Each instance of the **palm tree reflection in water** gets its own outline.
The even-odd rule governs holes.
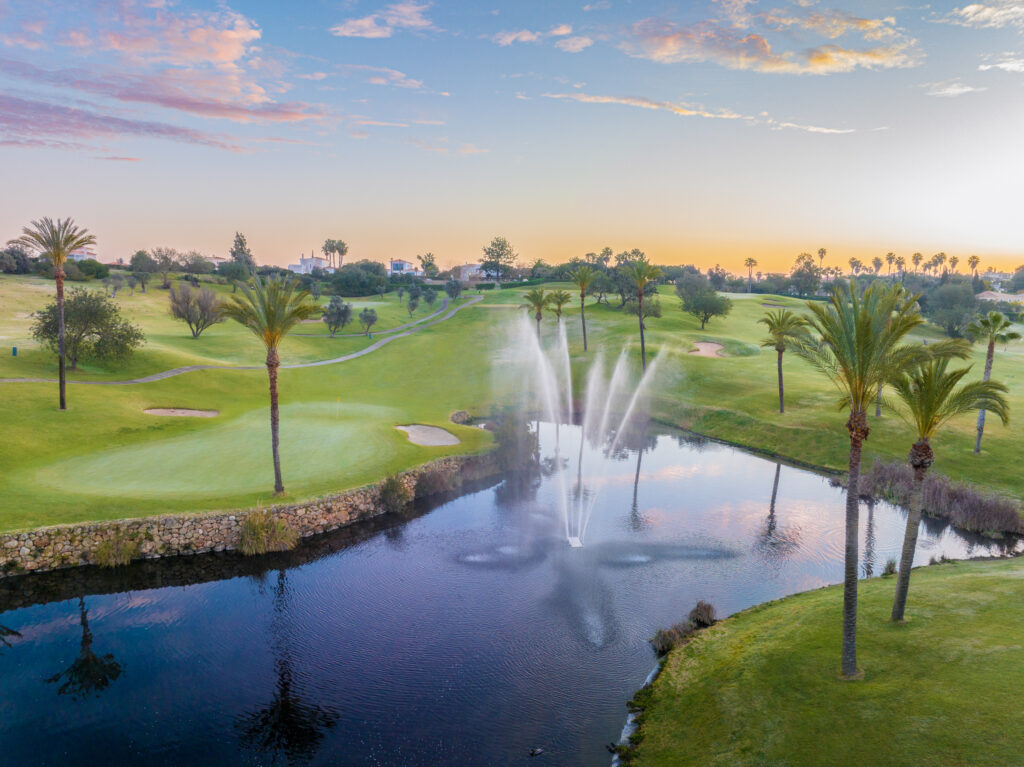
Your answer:
[[[93,636],[88,623],[88,616],[83,597],[79,596],[80,620],[82,631],[79,657],[63,671],[44,680],[48,683],[61,683],[57,695],[71,695],[73,700],[84,699],[105,689],[123,673],[123,666],[115,660],[112,654],[97,656],[92,649]]]

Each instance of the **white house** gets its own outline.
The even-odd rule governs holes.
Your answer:
[[[480,264],[465,264],[458,267],[458,279],[463,282],[476,281],[482,279],[484,275]]]
[[[1003,302],[1024,304],[1024,293],[1018,294],[1012,294],[993,291],[985,291],[980,293],[976,296],[980,301]]]
[[[98,260],[95,250],[90,246],[85,246],[85,247],[72,251],[68,255],[68,259],[74,261],[80,261],[89,259]]]
[[[390,262],[389,274],[393,277],[409,275],[409,276],[420,277],[424,276],[424,271],[416,269],[416,265],[412,262],[401,259],[391,259]]]
[[[292,264],[288,266],[288,270],[296,274],[305,275],[312,274],[314,270],[318,269],[328,273],[334,273],[335,269],[329,266],[326,258],[314,255],[307,257],[300,255],[299,264]]]

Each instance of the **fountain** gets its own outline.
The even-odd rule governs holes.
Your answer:
[[[559,484],[559,503],[565,538],[572,548],[583,548],[588,525],[600,494],[600,483],[588,484],[586,444],[603,456],[614,454],[621,446],[623,436],[636,416],[641,402],[657,372],[661,355],[654,358],[638,381],[631,380],[627,348],[621,351],[608,377],[602,351],[596,353],[587,377],[579,409],[574,406],[574,389],[568,342],[564,323],[560,320],[554,345],[546,347],[535,332],[535,327],[525,315],[515,323],[511,349],[523,379],[523,410],[555,425],[556,432],[554,464]],[[576,488],[570,489],[563,466],[560,425],[579,423]]]

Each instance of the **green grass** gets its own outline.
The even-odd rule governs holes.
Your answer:
[[[268,501],[272,478],[267,417],[267,381],[265,371],[206,370],[145,385],[69,387],[69,413],[57,412],[55,384],[0,384],[0,498],[0,529],[162,512],[242,507]],[[282,456],[285,484],[291,499],[307,498],[358,486],[441,455],[485,449],[491,438],[481,430],[447,423],[450,412],[463,409],[482,415],[516,389],[520,381],[495,363],[525,290],[484,291],[484,301],[437,325],[344,364],[281,372]],[[650,406],[656,419],[791,459],[838,470],[846,466],[848,439],[832,390],[803,362],[786,356],[787,414],[778,415],[774,351],[759,350],[763,296],[736,296],[730,317],[713,320],[703,332],[694,318],[683,314],[671,289],[662,287],[663,318],[648,320],[648,352],[664,355]],[[196,341],[166,313],[167,293],[151,288],[147,294],[117,295],[127,315],[144,327],[149,342],[127,366],[114,369],[89,368],[72,374],[72,380],[123,380],[187,364],[260,364],[264,353],[256,338],[234,323],[217,324]],[[1024,449],[1024,432],[989,419],[982,456],[973,455],[974,419],[962,418],[935,439],[936,471],[1023,498],[1024,480],[1015,459]],[[53,295],[53,284],[34,277],[0,277],[0,377],[55,377],[55,358],[27,341],[28,316]],[[614,307],[587,302],[589,352],[582,352],[578,302],[565,315],[576,381],[581,381],[598,351],[603,349],[608,366],[626,345],[637,368],[639,358],[637,321]],[[288,337],[280,350],[283,364],[336,357],[369,344],[366,338]],[[913,438],[908,428],[891,413],[874,420],[865,455],[904,460]],[[993,376],[1009,385],[1012,411],[1024,417],[1024,342],[998,350]],[[408,423],[443,425],[464,441],[453,449],[416,447],[392,427]],[[220,410],[215,419],[159,418],[142,414],[148,407],[185,407]],[[409,317],[392,292],[379,309],[382,326],[403,324]],[[725,359],[687,355],[694,341],[722,342]],[[546,341],[556,333],[549,316],[543,322]],[[939,331],[927,325],[918,337],[939,338]],[[802,301],[773,297],[771,301],[801,308]],[[975,349],[973,360],[980,377],[983,349]],[[299,332],[323,332],[320,325],[306,325]],[[11,358],[8,346],[18,344],[20,357]]]
[[[914,570],[906,625],[898,626],[888,622],[895,578],[873,579],[860,583],[859,660],[864,679],[851,682],[840,679],[839,660],[842,587],[838,586],[810,592],[746,610],[702,633],[690,644],[671,653],[651,692],[635,765],[646,767],[697,765],[891,765],[895,767],[1020,764],[1024,741],[1019,726],[1019,691],[1024,682],[1024,615],[1016,608],[1024,599],[1024,560],[946,564]]]

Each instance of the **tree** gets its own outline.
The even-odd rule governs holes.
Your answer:
[[[193,276],[209,274],[213,272],[215,266],[205,256],[196,251],[190,251],[181,256],[180,261],[180,266],[185,273]]]
[[[798,294],[803,297],[813,295],[820,288],[822,269],[815,265],[809,254],[803,254],[798,257],[790,274],[791,281]]]
[[[1024,290],[1024,265],[1016,269],[1010,282],[1010,290],[1017,292]]]
[[[121,317],[118,305],[101,291],[76,288],[70,292],[64,304],[64,323],[61,322],[59,302],[55,302],[35,313],[31,331],[34,338],[40,343],[59,353],[62,344],[71,369],[76,369],[79,361],[89,359],[101,362],[116,362],[126,360],[135,349],[143,343],[144,335],[138,327]]]
[[[507,278],[517,258],[517,254],[506,238],[499,236],[492,239],[490,243],[482,249],[484,257],[481,261],[481,268],[486,275],[493,276],[498,283]]]
[[[661,271],[659,267],[652,265],[645,259],[635,261],[624,267],[635,287],[635,292],[637,303],[637,313],[639,324],[642,361],[642,370],[646,373],[646,353],[644,329],[645,331],[643,300],[647,286],[655,283],[661,276]]]
[[[229,254],[231,259],[235,262],[244,266],[249,273],[254,272],[256,268],[255,260],[244,235],[238,232],[236,232]]]
[[[888,265],[887,274],[891,277],[892,268],[896,260],[896,255],[892,252],[887,252],[885,259]]]
[[[775,311],[768,311],[758,322],[767,326],[768,337],[760,344],[765,348],[774,348],[777,352],[777,362],[779,401],[779,412],[784,414],[783,355],[789,342],[802,338],[806,333],[807,321],[788,309],[783,308]]]
[[[47,683],[61,683],[58,689],[58,695],[70,694],[74,700],[87,698],[104,690],[121,675],[123,668],[112,654],[98,655],[92,650],[93,636],[88,623],[87,611],[83,597],[79,595],[79,610],[82,635],[78,657],[65,670],[45,679]]]
[[[311,295],[315,301],[319,301],[323,294],[323,287],[321,282],[317,279],[313,279],[310,284],[309,289]]]
[[[170,284],[169,275],[178,266],[179,253],[172,248],[164,247],[158,247],[153,249],[151,255],[156,265],[156,272],[160,274],[162,280],[161,289],[170,289]]]
[[[387,284],[387,271],[383,264],[367,260],[361,260],[340,267],[335,274],[330,277],[330,283],[334,292],[339,295],[347,297],[357,297],[370,296],[378,293],[379,287]]]
[[[169,296],[170,300],[169,308],[171,316],[185,322],[190,329],[193,339],[198,339],[203,331],[212,325],[223,321],[221,300],[215,291],[210,288],[193,289],[183,283],[176,291],[172,285]]]
[[[126,282],[128,286],[130,291],[130,295],[134,296],[134,292],[135,288],[139,283],[138,279],[134,274],[129,274],[126,279]]]
[[[406,305],[410,317],[411,319],[419,305],[419,298],[410,297]]]
[[[641,319],[646,330],[646,320],[650,318],[658,319],[662,317],[662,308],[660,302],[656,296],[654,297],[649,297],[643,302]],[[624,308],[625,313],[638,317],[641,310],[640,306],[636,300],[631,298]]]
[[[950,273],[956,273],[960,258],[956,256],[951,256],[949,259]]]
[[[156,261],[144,250],[139,250],[130,258],[130,268],[138,281],[144,294],[146,291],[146,285],[149,280],[151,274],[155,273],[158,269]]]
[[[867,408],[879,385],[919,363],[927,352],[927,347],[901,343],[907,334],[923,322],[917,307],[916,296],[909,301],[900,290],[881,282],[873,282],[860,296],[852,284],[834,288],[828,303],[808,302],[808,327],[817,335],[804,337],[794,344],[794,351],[833,383],[840,393],[839,405],[850,413],[846,426],[850,440],[846,506],[842,658],[842,674],[850,679],[857,674],[856,638],[858,569],[858,491],[862,445],[869,435]]]
[[[581,321],[584,351],[587,351],[587,341],[585,311],[585,298],[589,289],[599,274],[592,266],[585,264],[579,266],[574,270],[569,273],[570,278],[579,290],[581,314]]]
[[[876,276],[878,275],[884,263],[881,257],[876,256],[872,260],[872,265],[873,271]]]
[[[973,276],[977,276],[977,270],[981,259],[976,255],[972,255],[967,259],[968,266],[971,270]]]
[[[447,281],[444,288],[451,301],[457,301],[462,291],[462,285],[460,281],[454,278]]]
[[[239,283],[247,280],[251,272],[244,264],[236,261],[227,261],[220,264],[217,268],[217,273],[232,283],[232,293],[237,293],[237,288]]]
[[[971,320],[977,312],[979,303],[969,282],[950,282],[941,284],[927,292],[923,306],[923,310],[926,317],[944,329],[947,335],[952,338],[962,337]]]
[[[429,252],[421,256],[417,255],[417,259],[426,278],[431,279],[436,278],[440,271],[436,264],[436,258],[433,254]]]
[[[279,447],[278,369],[280,365],[278,346],[285,335],[296,325],[320,313],[320,308],[310,302],[309,293],[297,289],[297,284],[289,278],[271,277],[265,280],[256,275],[251,285],[241,285],[242,296],[234,295],[222,306],[224,315],[240,323],[256,335],[263,343],[267,351],[266,362],[269,381],[272,451],[275,479],[274,493],[279,495],[284,493],[280,462]]]
[[[982,341],[987,343],[986,358],[983,377],[983,382],[988,382],[991,376],[995,347],[997,343],[1005,344],[1023,338],[1019,332],[1012,330],[1012,323],[998,311],[991,311],[987,314],[976,319],[968,325],[967,330],[968,337],[973,341]],[[977,423],[977,434],[974,454],[980,453],[985,421],[985,408],[981,407],[979,411]]]
[[[615,284],[607,273],[603,272],[598,272],[595,277],[588,290],[588,294],[595,296],[595,302],[598,304],[603,303],[608,304],[607,295],[615,290]]]
[[[0,254],[3,265],[0,270],[6,273],[21,274],[29,274],[32,270],[32,266],[30,256],[30,250],[16,242],[8,245]]]
[[[423,289],[423,299],[431,309],[437,298],[437,292],[435,288],[428,286]]]
[[[414,300],[418,301],[423,295],[423,289],[421,285],[417,283],[414,283],[409,286],[407,291],[410,300]]]
[[[716,316],[727,316],[733,306],[731,300],[718,294],[707,280],[700,275],[686,277],[676,283],[676,292],[681,300],[682,309],[698,319],[701,323],[701,330],[705,329],[708,321]]]
[[[906,260],[904,256],[898,256],[895,260],[898,271],[901,277],[901,283],[905,277],[905,270]]]
[[[541,328],[541,323],[543,312],[550,304],[550,294],[547,294],[543,288],[534,288],[527,292],[524,296],[525,301],[524,308],[533,312],[536,323],[538,340],[540,338]]]
[[[340,296],[332,296],[327,308],[324,310],[322,319],[327,325],[329,331],[332,337],[352,321],[353,317],[353,308],[351,304],[344,302]]]
[[[819,262],[818,267],[819,265],[819,270],[823,268],[823,261],[827,254],[826,248],[819,248],[817,254]]]
[[[71,252],[95,243],[95,237],[86,230],[76,226],[74,220],[70,218],[53,220],[45,217],[23,228],[21,236],[9,243],[36,252],[38,256],[47,259],[53,266],[56,286],[57,338],[57,350],[59,361],[59,410],[66,410],[66,381],[65,362],[66,354],[65,331],[64,266]]]
[[[361,311],[359,315],[359,321],[364,333],[369,336],[371,327],[376,323],[378,319],[376,309],[368,308]]]
[[[753,270],[758,264],[757,260],[751,257],[745,258],[744,264],[748,269],[748,293],[752,292]]]
[[[402,301],[406,291],[405,285],[400,285],[397,289],[397,295],[401,306]]]
[[[935,460],[930,441],[942,425],[955,416],[965,414],[978,408],[991,410],[999,416],[1005,425],[1009,419],[1009,406],[1005,397],[1007,389],[1003,384],[988,380],[960,384],[971,368],[948,371],[949,359],[945,357],[927,361],[914,369],[894,378],[891,384],[906,411],[900,413],[914,431],[915,439],[908,458],[914,474],[913,485],[891,619],[895,622],[903,621],[923,504],[923,484],[926,473]]]
[[[556,314],[557,321],[560,322],[562,314],[563,308],[572,298],[571,294],[567,291],[563,290],[555,290],[550,295],[549,302],[551,307],[553,307]]]
[[[923,256],[920,252],[916,252],[912,254],[911,260],[914,266],[915,273],[917,273],[918,268],[921,263]]]

